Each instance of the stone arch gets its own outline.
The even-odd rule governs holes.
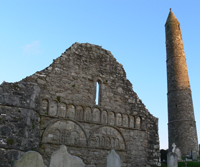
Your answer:
[[[49,109],[49,113],[47,113],[51,116],[57,116],[58,106],[58,102],[55,100],[51,101],[50,100]]]
[[[123,135],[120,130],[113,126],[107,125],[103,125],[99,127],[95,129],[94,129],[90,135],[88,142],[89,146],[91,147],[100,148],[111,149],[112,147],[112,139],[114,142],[114,149],[122,150],[126,150],[126,144],[125,139]],[[100,138],[100,142],[99,147],[96,145],[95,140],[97,136]],[[118,148],[116,148],[116,139],[118,139]],[[109,142],[109,146],[108,144]]]
[[[107,124],[108,120],[108,115],[107,117],[108,114],[106,110],[104,110],[102,111],[101,120],[102,125],[103,124]]]
[[[116,116],[115,118],[115,113],[111,111],[110,113],[109,111],[109,124],[111,125],[115,125],[115,120]]]
[[[122,114],[121,113],[117,113],[116,116],[116,125],[118,126],[122,126]]]
[[[59,109],[58,116],[61,117],[65,118],[67,109],[67,105],[65,103],[61,102],[59,106]]]
[[[101,116],[100,118],[101,114],[101,110],[99,108],[95,107],[94,109],[93,107],[92,118],[93,122],[96,123],[100,123],[100,120]]]
[[[129,125],[129,118],[128,114],[123,114],[123,125],[124,127],[128,127]]]
[[[40,113],[43,114],[47,114],[48,112],[49,103],[48,99],[42,99]]]
[[[70,120],[62,119],[63,120],[58,120],[50,124],[45,130],[42,136],[42,143],[58,144],[62,144],[76,146],[86,146],[87,144],[87,138],[86,133],[82,127],[81,126],[81,125],[74,121]],[[56,136],[59,136],[59,140],[55,140]],[[59,130],[59,135],[57,133]],[[55,133],[56,131],[56,135]],[[64,133],[65,132],[67,133]]]
[[[75,105],[71,104],[68,106],[67,114],[66,117],[71,119],[74,120],[75,120],[76,109]]]
[[[88,122],[91,122],[92,118],[92,111],[90,107],[86,107],[84,111],[84,120]]]
[[[142,120],[140,116],[138,116],[137,118],[136,116],[135,127],[135,128],[140,129],[141,129],[141,126]]]
[[[130,122],[129,127],[131,128],[135,128],[135,117],[131,115],[130,118]]]
[[[83,120],[83,107],[82,106],[78,106],[76,110],[76,120],[80,120],[79,121]]]

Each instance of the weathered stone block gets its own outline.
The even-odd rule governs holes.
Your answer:
[[[119,155],[116,153],[114,149],[113,148],[107,156],[106,159],[106,167],[121,167],[121,163]]]
[[[67,147],[63,145],[61,145],[58,151],[54,152],[51,156],[50,163],[49,167],[85,167],[85,165],[82,160],[78,157],[70,155],[67,150]]]
[[[178,167],[178,158],[177,154],[173,152],[169,152],[167,156],[167,167]]]
[[[30,152],[27,152],[23,155],[21,159],[14,162],[14,167],[46,167],[43,162],[43,159],[41,155],[37,152],[33,151],[28,151]]]

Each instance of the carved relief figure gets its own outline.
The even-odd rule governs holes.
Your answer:
[[[70,132],[67,130],[63,130],[61,133],[61,144],[69,144],[69,142]]]
[[[122,117],[120,113],[118,113],[117,116],[117,125],[120,126],[122,125]]]
[[[80,106],[78,106],[77,109],[77,120],[83,120],[83,108]]]
[[[47,100],[45,99],[43,99],[42,102],[41,107],[41,111],[40,109],[41,114],[46,114],[48,111],[48,106],[49,104]]]
[[[59,145],[60,141],[60,131],[58,129],[54,129],[53,134],[53,141],[54,143],[58,143]]]
[[[47,128],[44,133],[43,135],[42,142],[45,143],[53,143],[58,144],[62,143],[62,144],[78,146],[80,145],[82,146],[86,146],[86,138],[85,134],[81,128],[80,127],[80,126],[73,122],[68,120],[59,120],[61,121],[57,121],[48,127]]]
[[[115,123],[115,117],[113,112],[110,112],[109,115],[109,123],[110,125],[114,125]]]
[[[125,114],[123,116],[123,126],[128,127],[128,116],[129,115]]]
[[[67,117],[71,118],[69,119],[74,119],[75,117],[75,106],[74,105],[70,105],[68,108],[68,113]]]
[[[87,122],[91,121],[91,114],[92,116],[91,112],[92,114],[90,107],[86,107],[85,112],[85,116],[84,114],[85,120],[85,121],[89,121]]]
[[[101,142],[101,146],[104,147],[105,147],[105,137],[103,135]]]
[[[119,140],[120,139],[116,138],[115,143],[115,148],[118,149],[120,148]]]
[[[73,145],[79,145],[79,136],[78,132],[74,131],[72,131],[70,135],[70,144]]]
[[[135,124],[134,120],[134,116],[130,116],[130,128],[134,128],[134,122]]]
[[[111,142],[110,138],[108,136],[106,139],[106,147],[109,148],[110,148]]]
[[[98,108],[94,108],[93,113],[93,122],[95,122],[99,123],[100,121],[100,110]]]
[[[100,146],[100,139],[98,135],[95,139],[96,139],[96,145],[95,143],[96,147],[98,147]]]
[[[120,132],[114,128],[108,126],[104,126],[100,128],[98,128],[92,135],[91,133],[89,144],[92,147],[96,147],[108,149],[112,148],[117,149],[125,149],[125,142]]]
[[[103,124],[107,124],[107,112],[104,110],[102,113],[102,122]]]
[[[56,116],[57,114],[57,102],[56,101],[52,101],[50,102],[49,115],[52,116]]]
[[[112,136],[111,141],[111,147],[114,148],[115,148],[115,140]]]
[[[62,103],[60,104],[59,113],[59,117],[63,117],[64,119],[66,112],[66,104]]]
[[[141,127],[141,118],[139,117],[137,117],[136,122],[136,128],[140,129]]]

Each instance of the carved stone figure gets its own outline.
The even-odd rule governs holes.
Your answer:
[[[109,115],[109,123],[110,125],[114,125],[115,123],[115,117],[113,112],[110,112]]]
[[[70,105],[68,109],[68,117],[71,119],[75,119],[75,107],[72,105]]]
[[[120,149],[120,144],[121,146],[122,144],[122,148],[121,149],[125,149],[125,143],[123,138],[119,132],[114,128],[106,126],[103,127],[99,128],[92,134],[91,135],[90,146],[95,147],[113,148]],[[99,142],[99,145],[96,143]]]
[[[57,114],[57,102],[56,101],[52,101],[50,102],[49,115],[52,116],[56,116]]]
[[[62,103],[60,104],[59,113],[59,117],[61,117],[65,118],[66,110],[66,104]]]
[[[71,121],[61,120],[63,121],[58,121],[54,123],[44,131],[42,142],[45,143],[54,143],[58,144],[63,143],[69,145],[80,145],[80,144],[84,146],[86,145],[86,137],[83,131],[78,125]]]

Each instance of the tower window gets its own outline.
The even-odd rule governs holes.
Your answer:
[[[170,28],[168,24],[167,26],[167,30],[168,32]]]

